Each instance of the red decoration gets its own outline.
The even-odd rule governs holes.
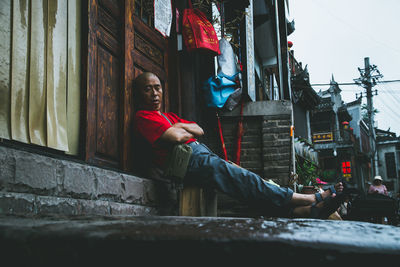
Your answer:
[[[183,28],[182,35],[186,46],[188,51],[203,49],[211,52],[215,55],[221,54],[219,47],[219,42],[215,30],[213,26],[207,19],[204,13],[198,9],[194,9],[192,6],[191,0],[189,0],[189,8],[184,9],[183,16],[183,23],[182,21]]]

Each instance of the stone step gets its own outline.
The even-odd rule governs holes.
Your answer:
[[[233,264],[247,266],[261,263],[267,265],[275,263],[284,264],[346,264],[350,262],[360,264],[395,262],[400,260],[400,227],[363,222],[305,219],[237,218],[168,216],[4,216],[0,217],[0,250],[2,263],[12,262],[14,266],[95,266],[104,265],[117,266],[121,264],[148,266],[156,265],[211,265],[222,264],[226,266]]]

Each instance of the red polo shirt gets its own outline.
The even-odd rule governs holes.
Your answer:
[[[134,120],[134,133],[140,137],[142,137],[148,141],[151,146],[154,152],[153,161],[157,166],[162,167],[165,161],[168,152],[167,148],[163,146],[158,142],[156,142],[161,136],[164,132],[172,126],[170,123],[174,124],[179,122],[184,123],[194,123],[194,122],[185,120],[180,118],[175,114],[171,112],[163,113],[169,120],[169,121],[161,115],[156,111],[141,110],[136,112]],[[196,141],[196,139],[192,138],[185,143]]]

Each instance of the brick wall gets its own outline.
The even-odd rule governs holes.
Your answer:
[[[263,153],[264,173],[264,177],[271,179],[281,185],[287,185],[290,171],[291,153],[291,144],[290,129],[291,123],[289,115],[276,115],[274,116],[263,116],[262,127]]]
[[[256,173],[266,179],[271,179],[282,186],[287,186],[289,179],[291,156],[291,139],[290,135],[291,117],[291,106],[286,102],[277,102],[269,101],[266,103],[253,103],[257,108],[248,107],[244,109],[243,125],[244,131],[242,139],[241,152],[241,166]],[[237,133],[239,117],[235,112],[229,113],[221,114],[220,118],[222,126],[224,139],[228,154],[228,159],[233,161],[235,160]],[[223,194],[218,193],[218,216],[256,216],[261,215],[262,211],[251,208]],[[206,126],[206,134],[209,136],[204,141],[214,152],[223,157],[216,119],[212,114]],[[259,105],[265,104],[265,108]]]

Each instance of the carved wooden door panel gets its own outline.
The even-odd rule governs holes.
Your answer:
[[[169,109],[168,81],[168,39],[163,37],[153,26],[152,11],[152,1],[142,0],[94,0],[88,2],[88,33],[87,75],[85,80],[87,89],[86,100],[86,138],[85,157],[86,161],[97,165],[114,167],[128,171],[132,171],[132,157],[134,148],[132,142],[133,101],[132,96],[132,81],[136,76],[145,71],[150,71],[159,76],[163,86],[164,98],[163,109]]]
[[[134,143],[132,139],[133,135],[132,131],[133,113],[132,84],[133,79],[143,72],[149,71],[154,73],[159,77],[163,87],[163,110],[169,110],[168,63],[168,39],[163,37],[153,26],[153,1],[139,0],[125,0],[125,68],[124,89],[125,87],[124,102],[123,148],[123,169],[127,171],[134,171],[132,163],[134,153],[140,153],[140,151],[135,151]]]
[[[163,86],[164,100],[164,109],[168,109],[169,102],[168,97],[168,39],[163,37],[153,26],[152,20],[153,14],[146,6],[145,4],[138,4],[142,2],[145,3],[146,1],[135,0],[135,11],[132,22],[133,26],[132,46],[131,49],[132,53],[134,77],[145,71],[150,71],[156,74],[160,79]]]
[[[122,111],[120,103],[123,98],[122,90],[124,69],[123,36],[123,26],[124,10],[123,1],[101,0],[88,1],[88,43],[86,87],[87,88],[86,101],[86,161],[103,166],[117,167],[121,167],[121,141]]]

